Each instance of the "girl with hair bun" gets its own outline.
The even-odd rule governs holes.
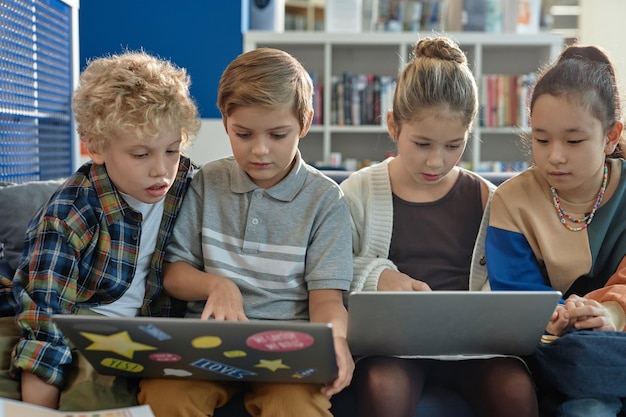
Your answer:
[[[489,202],[495,186],[459,165],[478,111],[477,86],[464,53],[454,41],[445,37],[423,38],[415,46],[414,55],[399,75],[392,108],[387,115],[388,133],[397,146],[397,156],[356,172],[341,184],[351,209],[352,221],[354,275],[351,290],[360,291],[489,290],[484,261],[484,238],[488,222]],[[524,362],[515,357],[500,357],[452,361],[432,359],[376,356],[360,358],[357,363],[353,385],[358,393],[358,416],[413,417],[425,384],[444,386],[458,393],[479,416],[538,416],[537,402],[533,384]]]

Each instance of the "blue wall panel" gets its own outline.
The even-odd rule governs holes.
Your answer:
[[[242,52],[242,2],[235,0],[183,0],[175,1],[153,0],[82,0],[80,4],[79,19],[80,66],[82,70],[90,58],[121,52],[126,49],[135,50],[142,49],[149,53],[172,60],[176,64],[187,69],[192,81],[192,94],[196,100],[203,118],[219,118],[220,114],[216,106],[217,86],[221,74],[230,61]]]

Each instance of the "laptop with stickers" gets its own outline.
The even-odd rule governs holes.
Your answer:
[[[330,324],[295,321],[273,321],[269,320],[241,322],[175,318],[136,317],[114,318],[102,316],[67,315],[54,315],[53,320],[63,333],[100,374],[144,378],[187,378],[212,380],[320,383],[324,384],[332,382],[337,376],[337,367]]]
[[[553,311],[562,296],[559,291],[433,291],[429,292],[350,292],[348,299],[348,341],[353,355],[390,355],[425,356],[479,355],[527,355],[532,353],[537,346]]]

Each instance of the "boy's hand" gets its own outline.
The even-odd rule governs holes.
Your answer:
[[[332,324],[333,341],[338,369],[338,376],[332,383],[322,388],[322,393],[331,396],[338,393],[344,388],[350,384],[353,374],[355,366],[347,341],[347,311],[343,303],[342,290],[326,289],[324,290],[313,290],[309,292],[309,305],[310,321],[315,322]]]
[[[381,273],[378,284],[378,291],[431,291],[431,289],[427,283],[413,278],[406,274],[396,271],[390,269],[386,269]]]
[[[212,318],[218,320],[241,321],[248,321],[243,308],[243,299],[240,291],[236,284],[224,277],[213,276],[210,290],[201,318],[206,319]]]
[[[322,388],[322,392],[330,397],[331,396],[338,393],[350,384],[355,367],[354,361],[349,349],[346,337],[333,337],[338,369],[338,377],[329,385],[327,385]]]

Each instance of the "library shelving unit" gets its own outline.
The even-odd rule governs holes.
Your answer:
[[[54,179],[67,176],[75,169],[78,158],[77,140],[71,116],[71,96],[77,83],[78,71],[78,16],[79,0],[5,0],[0,3],[0,22],[2,26],[2,40],[0,44],[0,60],[2,67],[0,74],[0,166],[0,181],[20,183],[35,180]]]
[[[301,140],[300,147],[304,158],[310,162],[327,165],[331,162],[331,153],[341,153],[344,161],[349,158],[358,160],[379,161],[395,149],[380,118],[375,124],[357,125],[338,122],[333,112],[333,83],[345,73],[362,74],[373,74],[386,77],[395,77],[408,60],[418,39],[434,35],[423,33],[399,33],[377,32],[351,33],[303,32],[276,33],[261,31],[251,31],[244,34],[244,52],[261,47],[271,47],[285,50],[299,59],[322,88],[321,123],[314,124],[307,137]],[[533,73],[556,57],[563,48],[563,37],[557,34],[547,33],[528,35],[504,33],[455,32],[444,34],[458,42],[467,55],[469,64],[477,79],[481,104],[481,114],[485,112],[486,86],[482,85],[485,74],[517,76]],[[521,147],[519,137],[525,129],[518,124],[496,127],[486,127],[482,121],[476,123],[463,160],[474,169],[484,169],[486,161],[514,162],[527,160],[526,152]],[[316,100],[320,99],[318,90]]]

